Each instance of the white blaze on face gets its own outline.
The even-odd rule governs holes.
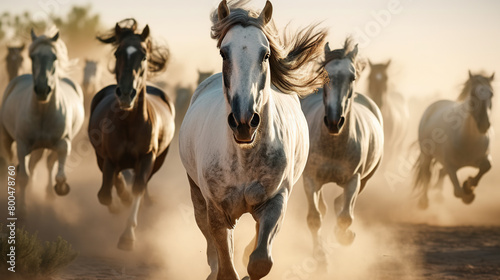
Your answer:
[[[131,55],[136,52],[137,52],[137,49],[133,46],[129,46],[126,48],[127,56],[128,54],[128,59],[130,59]]]
[[[231,68],[230,78],[231,89],[229,93],[230,96],[235,93],[242,94],[246,96],[240,96],[240,101],[245,102],[250,98],[259,103],[259,94],[257,90],[263,67],[262,62],[263,56],[270,51],[269,41],[259,28],[252,26],[245,27],[239,26],[234,26],[226,35],[221,43],[220,49],[226,51],[230,54],[228,58]],[[270,74],[267,70],[266,88],[270,87]]]

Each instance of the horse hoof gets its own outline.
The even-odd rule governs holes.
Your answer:
[[[273,261],[270,255],[267,255],[267,253],[256,251],[250,255],[250,258],[248,266],[248,273],[257,279],[260,279],[269,274],[270,271],[273,265]]]
[[[101,204],[106,206],[110,206],[112,202],[111,192],[109,194],[103,191],[99,191],[98,194],[98,199]]]
[[[337,229],[336,232],[336,236],[339,243],[344,246],[348,246],[352,244],[355,238],[355,233],[352,231],[348,229],[344,231],[339,229]]]
[[[70,192],[70,188],[68,184],[66,183],[62,183],[60,184],[56,184],[54,188],[57,195],[61,196],[65,196],[66,195]]]
[[[468,195],[472,194],[472,193],[474,189],[473,182],[472,183],[473,178],[471,177],[469,177],[463,184],[463,188],[464,194]]]
[[[462,199],[463,203],[467,204],[467,205],[472,203],[475,198],[475,194],[473,193],[469,193],[471,194],[464,194],[462,197]]]
[[[132,251],[134,248],[134,240],[129,238],[120,237],[120,239],[117,246],[118,249],[126,251]]]

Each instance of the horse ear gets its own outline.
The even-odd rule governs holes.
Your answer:
[[[329,46],[329,42],[327,42],[324,47],[324,51],[325,55],[329,53],[330,51],[331,53],[331,50]]]
[[[142,41],[144,41],[148,38],[150,34],[150,30],[148,25],[146,25],[143,30],[140,36]]]
[[[58,40],[59,36],[59,32],[57,32],[51,39],[51,41],[55,42],[56,41]]]
[[[267,0],[264,8],[259,16],[259,18],[264,25],[266,25],[272,19],[273,7],[270,1],[268,0]]]
[[[489,81],[493,81],[494,80],[495,72],[493,72],[493,73],[489,79],[491,80]]]
[[[354,48],[347,56],[352,60],[354,60],[356,57],[358,53],[358,44],[356,44]]]
[[[368,63],[371,69],[373,66],[373,65],[371,61],[369,60],[371,59],[368,59]]]
[[[391,64],[391,59],[389,59],[387,63],[385,65],[386,68],[390,66],[389,65]]]
[[[35,33],[33,28],[32,27],[30,32],[32,41],[36,40],[37,37]]]
[[[227,2],[228,1],[224,0],[219,4],[218,9],[218,17],[219,21],[222,20],[228,16],[230,12],[228,5],[227,7]]]
[[[119,36],[121,32],[121,28],[118,23],[116,23],[115,28],[115,37],[118,37]]]

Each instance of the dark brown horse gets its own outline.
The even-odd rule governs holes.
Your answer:
[[[149,28],[147,24],[141,33],[136,33],[137,27],[137,22],[131,18],[116,24],[114,29],[106,36],[97,37],[101,42],[112,44],[115,48],[116,65],[115,70],[117,84],[108,86],[99,91],[92,100],[89,127],[89,138],[95,150],[99,167],[103,175],[101,188],[98,194],[100,203],[114,209],[111,192],[114,184],[123,204],[130,204],[131,198],[127,190],[122,171],[131,168],[134,172],[132,210],[126,228],[119,241],[118,248],[126,250],[133,249],[135,237],[134,230],[137,224],[137,216],[141,200],[146,190],[148,182],[154,173],[158,171],[164,161],[175,130],[174,119],[174,107],[164,92],[157,88],[145,85],[148,72],[157,72],[165,69],[168,55],[168,49],[153,48],[153,43],[149,35]]]

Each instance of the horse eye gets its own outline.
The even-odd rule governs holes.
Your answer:
[[[264,57],[264,61],[267,61],[270,57],[270,53],[266,53],[266,55]]]
[[[227,58],[225,53],[222,51],[220,51],[220,54],[223,60],[227,60],[225,59]]]

